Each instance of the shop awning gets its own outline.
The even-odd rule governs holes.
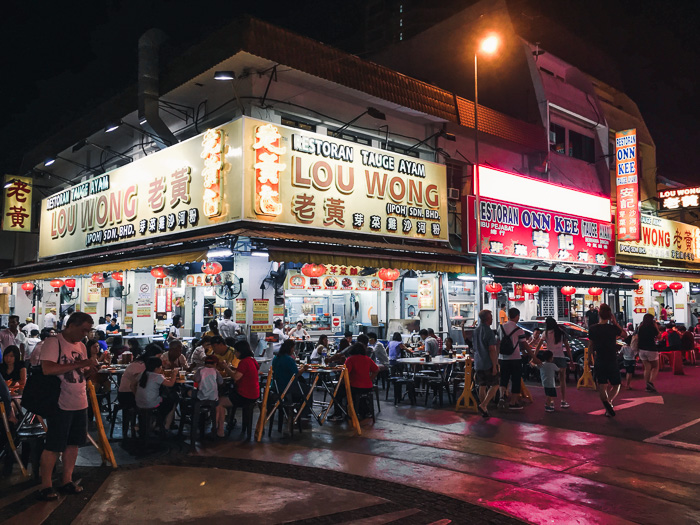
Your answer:
[[[251,230],[238,230],[237,234],[261,241],[268,249],[271,260],[278,262],[329,264],[355,266],[384,267],[431,272],[475,273],[475,268],[470,259],[461,253],[446,246],[410,244],[402,244],[388,240],[383,242],[365,238],[359,239],[292,233]]]
[[[633,269],[634,273],[633,278],[638,279],[643,279],[655,281],[667,281],[690,282],[700,282],[700,273],[692,272],[652,272]]]
[[[46,263],[25,266],[27,272],[18,272],[10,276],[1,277],[0,281],[6,283],[22,282],[26,281],[57,278],[89,274],[97,272],[105,272],[144,269],[156,266],[165,266],[177,264],[192,263],[206,259],[207,250],[197,250],[185,252],[147,256],[140,258],[110,258],[101,262],[94,262],[100,258],[96,255],[92,256],[92,264],[80,263],[62,268],[56,268],[52,269],[42,268]],[[132,257],[137,254],[129,253]]]
[[[496,282],[504,283],[517,282],[549,286],[559,286],[594,287],[621,289],[637,289],[638,285],[634,280],[620,273],[593,267],[582,267],[561,263],[556,264],[544,262],[539,263],[531,262],[526,263],[503,260],[492,260],[495,258],[486,258],[485,266]]]

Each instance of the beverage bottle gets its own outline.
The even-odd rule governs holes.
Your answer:
[[[325,348],[322,351],[322,361],[321,363],[324,367],[326,363],[327,351]]]

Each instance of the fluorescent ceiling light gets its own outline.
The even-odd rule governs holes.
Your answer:
[[[57,159],[53,158],[47,158],[44,163],[44,166],[48,166],[52,165],[55,161]]]
[[[268,252],[264,251],[252,251],[251,254],[251,256],[264,257],[268,257]]]
[[[214,249],[210,249],[207,254],[207,258],[224,258],[232,256],[234,254],[230,248],[216,248]]]
[[[235,73],[232,71],[216,71],[214,77],[215,80],[234,80],[235,78]]]

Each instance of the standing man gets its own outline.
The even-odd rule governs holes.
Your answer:
[[[46,501],[55,500],[59,497],[52,485],[52,473],[59,455],[63,456],[62,480],[59,490],[66,494],[79,494],[84,489],[71,480],[78,453],[78,447],[85,445],[87,434],[87,410],[88,404],[85,373],[96,371],[97,362],[96,357],[88,358],[86,348],[81,341],[89,332],[93,324],[92,318],[88,313],[76,312],[68,319],[62,333],[55,337],[50,337],[45,340],[41,351],[41,363],[44,374],[58,376],[60,380],[60,391],[57,411],[47,419],[48,428],[45,446],[40,462],[41,484],[39,498]]]
[[[57,323],[56,310],[55,308],[51,308],[49,313],[44,316],[44,328],[57,329]]]
[[[33,322],[33,318],[30,316],[26,318],[26,323],[23,328],[24,333],[28,336],[31,335],[32,331],[35,330],[40,333],[40,329],[37,324]]]
[[[617,348],[616,341],[618,337],[625,337],[626,333],[612,314],[611,308],[606,304],[602,304],[600,308],[600,316],[601,322],[589,329],[589,350],[595,355],[594,375],[599,395],[605,409],[605,416],[614,418],[615,414],[612,403],[620,391],[621,379],[619,367],[617,360]]]
[[[499,348],[500,384],[500,395],[499,408],[506,408],[506,391],[510,380],[512,384],[511,390],[512,394],[508,408],[515,410],[524,409],[520,399],[522,376],[522,360],[521,353],[529,355],[535,364],[539,362],[527,340],[527,335],[517,324],[520,317],[520,311],[516,308],[511,308],[508,312],[509,321],[499,327],[502,333]]]
[[[587,327],[588,327],[589,331],[591,327],[599,322],[599,312],[595,308],[594,304],[589,304],[589,310],[585,314]]]
[[[479,388],[479,398],[480,402],[477,408],[484,418],[489,418],[488,405],[498,391],[499,381],[498,354],[495,335],[491,327],[493,319],[491,310],[482,310],[479,314],[480,323],[473,333],[472,343],[474,351],[474,359],[475,381]]]
[[[499,314],[499,325],[504,325],[508,320],[508,316],[506,310],[506,304],[501,304]]]
[[[25,360],[25,347],[26,335],[18,329],[19,327],[19,316],[15,315],[10,315],[8,321],[8,328],[0,330],[0,348],[5,349],[10,345],[14,345],[18,347],[20,351],[21,360]]]
[[[664,303],[660,303],[660,307],[659,318],[664,323],[669,320],[668,319],[668,311],[666,308]]]
[[[232,309],[226,309],[223,314],[224,319],[219,322],[218,325],[220,335],[225,339],[230,337],[235,338],[240,329],[239,325],[231,319],[233,314]]]

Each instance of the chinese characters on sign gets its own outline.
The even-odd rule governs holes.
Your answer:
[[[671,210],[691,208],[696,208],[700,207],[700,187],[688,187],[686,188],[664,190],[658,192],[658,198],[660,202],[662,210]]]
[[[285,170],[286,166],[280,162],[280,156],[286,152],[286,148],[280,146],[280,135],[278,129],[270,123],[256,127],[254,148],[255,152],[255,177],[256,199],[255,205],[256,213],[263,215],[276,216],[282,212],[282,205],[279,198],[279,186],[280,172]]]
[[[2,222],[2,231],[31,232],[32,187],[32,179],[27,177],[20,177],[5,175],[4,204]]]
[[[256,155],[254,161],[244,163],[255,167],[255,191],[249,205],[249,218],[318,228],[393,235],[443,241],[447,239],[446,222],[447,216],[444,166],[328,137],[265,123],[259,125],[250,118],[243,132],[248,139],[245,152]]]
[[[636,128],[615,133],[615,144],[617,199],[617,239],[624,241],[635,241],[640,239],[640,220],[638,203],[639,199],[638,190],[638,174]]]
[[[223,176],[231,168],[225,161],[225,156],[228,150],[226,143],[226,134],[224,130],[220,129],[213,129],[207,131],[204,135],[202,142],[203,149],[201,156],[204,160],[204,167],[202,171],[204,193],[203,194],[203,212],[206,217],[215,217],[221,214],[221,208]]]
[[[626,242],[618,240],[617,250],[619,254],[657,259],[664,259],[674,261],[684,261],[684,267],[689,263],[700,262],[700,228],[695,226],[654,216],[641,215],[641,239],[636,242]]]
[[[574,216],[537,208],[499,201],[482,197],[480,201],[481,209],[480,217],[481,227],[482,253],[492,255],[551,261],[556,261],[600,265],[613,265],[615,252],[612,223],[593,219]],[[469,206],[469,252],[476,253],[476,225],[475,198],[471,195],[468,200]]]

